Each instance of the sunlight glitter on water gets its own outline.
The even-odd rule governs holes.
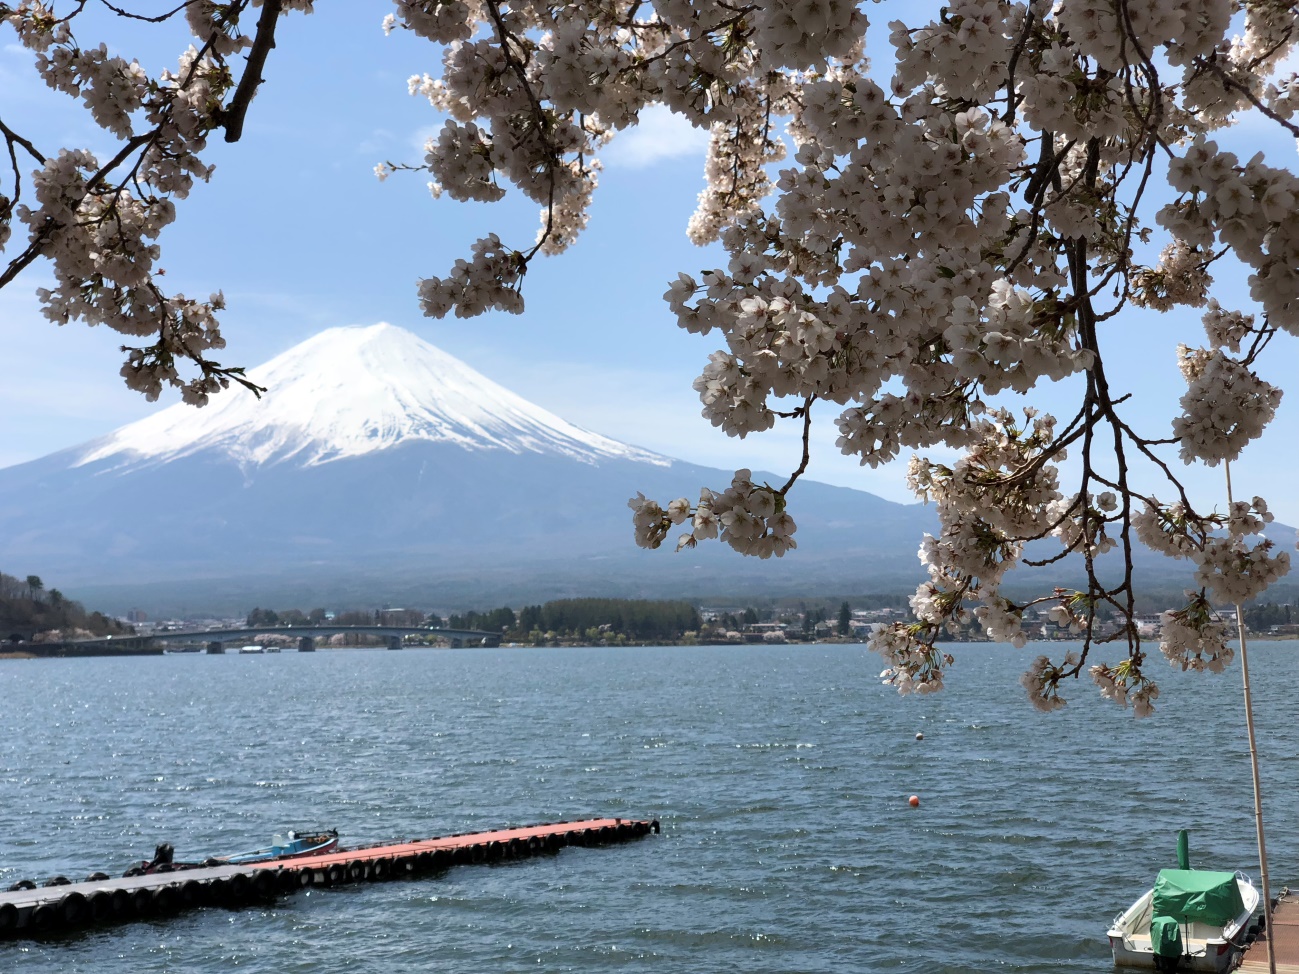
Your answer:
[[[1189,826],[1196,865],[1257,872],[1238,670],[1217,678],[1167,672],[1156,718],[1138,723],[1079,684],[1062,713],[1032,712],[1015,681],[1035,651],[973,644],[956,648],[958,663],[943,694],[903,699],[877,682],[878,660],[858,646],[432,651],[266,655],[253,661],[200,654],[119,660],[1,662],[0,882],[121,869],[167,839],[181,857],[255,847],[283,828],[336,825],[351,844],[604,814],[662,819],[663,835],[609,849],[568,849],[553,857],[452,869],[439,878],[317,891],[237,914],[214,910],[34,944],[0,944],[0,968],[34,972],[319,971],[321,958],[352,973],[448,970],[844,972],[849,971],[1111,971],[1104,926],[1174,858],[1174,831]],[[1299,785],[1299,737],[1291,701],[1299,697],[1299,645],[1272,643],[1251,649],[1275,886],[1298,879],[1299,833],[1286,799]]]

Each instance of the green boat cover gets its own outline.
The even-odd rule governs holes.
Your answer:
[[[1198,921],[1217,926],[1223,926],[1243,912],[1244,906],[1234,874],[1229,872],[1173,869],[1164,869],[1159,872],[1153,891],[1152,913],[1155,918],[1169,917],[1180,922]]]
[[[1151,943],[1154,954],[1160,957],[1180,957],[1182,953],[1182,945],[1180,924],[1173,917],[1165,916],[1154,916],[1151,923]]]

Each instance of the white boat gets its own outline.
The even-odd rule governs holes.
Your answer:
[[[1245,948],[1245,935],[1260,898],[1249,877],[1240,871],[1234,873],[1184,869],[1161,869],[1155,885],[1115,919],[1107,933],[1116,966],[1174,971],[1225,972],[1234,968]]]
[[[263,654],[266,648],[259,644],[242,645],[238,650],[239,654]]]

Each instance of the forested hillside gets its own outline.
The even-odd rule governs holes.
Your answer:
[[[50,641],[81,636],[115,634],[130,631],[123,624],[96,611],[88,612],[81,603],[67,598],[57,589],[47,589],[40,577],[31,574],[22,579],[0,572],[0,640],[15,642],[46,634]]]

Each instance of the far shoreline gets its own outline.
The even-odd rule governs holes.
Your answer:
[[[868,640],[856,638],[832,638],[812,641],[754,641],[750,642],[720,641],[668,641],[607,643],[583,641],[567,641],[541,644],[514,642],[503,642],[493,647],[414,644],[403,646],[401,650],[466,650],[475,651],[487,649],[534,650],[578,648],[612,649],[735,647],[740,648],[809,648],[817,646],[868,646]],[[208,654],[192,651],[183,653],[162,651],[119,653],[115,652],[62,654],[52,644],[46,653],[26,648],[0,651],[0,660],[133,658],[144,656],[181,655],[203,656]],[[315,654],[347,651],[391,652],[387,646],[377,645],[317,646]],[[1299,636],[1284,634],[1246,634],[1249,643],[1299,643]],[[942,645],[965,645],[1011,646],[984,639],[943,640]],[[1029,639],[1026,644],[1034,646],[1055,644],[1072,645],[1081,639]],[[286,648],[281,655],[297,655],[296,648]],[[1157,646],[1157,641],[1151,638],[1150,643]],[[218,655],[240,655],[235,652]]]

